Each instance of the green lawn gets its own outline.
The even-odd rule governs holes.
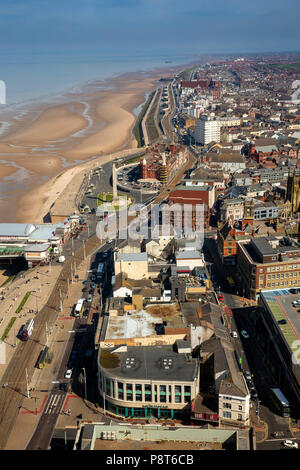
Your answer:
[[[291,64],[285,63],[277,63],[275,64],[270,64],[270,66],[276,69],[282,70],[286,69],[287,70],[296,71],[300,71],[300,63],[289,63]]]
[[[28,299],[31,293],[31,291],[28,291],[23,298],[15,313],[20,313],[20,312]]]
[[[1,341],[4,341],[13,325],[17,317],[12,317],[10,321],[1,338]]]

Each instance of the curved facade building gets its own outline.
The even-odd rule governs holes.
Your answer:
[[[105,409],[117,415],[127,418],[137,417],[146,419],[153,418],[181,418],[186,413],[190,416],[190,406],[192,401],[196,396],[199,390],[199,362],[189,354],[175,352],[172,346],[128,346],[124,345],[111,349],[100,349],[98,357],[98,385],[99,391],[105,403]]]

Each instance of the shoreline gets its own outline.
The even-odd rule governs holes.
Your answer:
[[[135,149],[137,145],[133,130],[137,117],[134,110],[145,103],[146,97],[157,86],[159,78],[174,75],[179,70],[183,70],[183,65],[144,72],[127,72],[113,78],[89,82],[80,90],[73,93],[69,90],[55,98],[52,103],[34,103],[31,108],[21,110],[21,116],[17,114],[8,119],[2,119],[10,124],[0,137],[0,188],[5,187],[0,196],[0,221],[7,222],[40,223],[57,197],[76,174],[96,158],[130,148]],[[43,210],[48,203],[48,210]]]

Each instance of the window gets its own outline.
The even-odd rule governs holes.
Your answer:
[[[238,420],[240,420],[241,422],[242,418],[242,414],[238,414]]]
[[[160,385],[160,400],[158,400],[162,403],[166,403],[166,385]]]
[[[133,388],[132,384],[127,384],[126,389],[126,397],[127,401],[132,401],[133,399]]]
[[[231,403],[229,403],[225,402],[223,405],[223,407],[227,409],[231,409]]]
[[[135,388],[136,388],[135,392],[136,396],[136,401],[142,401],[142,385],[140,384],[136,384]]]
[[[111,387],[110,380],[108,379],[105,380],[106,384],[106,393],[109,397],[111,394]]]
[[[124,387],[122,382],[118,382],[118,398],[122,400],[124,399]]]
[[[182,399],[182,387],[177,385],[175,385],[175,403],[181,403]]]
[[[146,384],[145,387],[145,401],[150,402],[152,401],[152,388],[151,384]]]
[[[240,411],[242,411],[242,406],[240,404],[238,407],[239,412]]]
[[[191,387],[189,386],[184,386],[184,401],[185,403],[189,403],[191,399]]]
[[[226,418],[231,419],[231,412],[225,411],[223,411],[223,417]]]

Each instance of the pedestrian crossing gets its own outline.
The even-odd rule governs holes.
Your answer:
[[[59,414],[64,402],[65,396],[62,394],[52,394],[49,398],[44,411],[44,414],[53,415]]]

